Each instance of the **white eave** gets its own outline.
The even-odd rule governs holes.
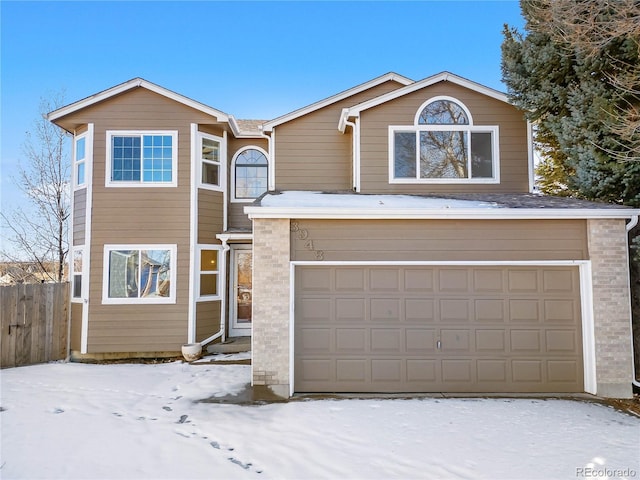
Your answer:
[[[413,84],[415,81],[396,73],[391,72],[386,74],[327,98],[284,115],[265,123],[263,129],[264,132],[271,132],[275,126],[285,123],[314,111],[332,104],[371,88],[389,81],[395,81],[405,86]]]
[[[184,96],[155,84],[140,78],[135,78],[128,81],[56,110],[47,114],[47,119],[52,122],[65,116],[77,111],[108,99],[112,97],[132,89],[141,87],[156,93],[216,118],[217,122],[229,122],[229,116],[225,113]]]
[[[339,122],[339,130],[344,133],[346,126],[346,120],[351,117],[356,117],[363,111],[416,91],[421,89],[443,81],[447,81],[461,86],[506,103],[510,104],[507,95],[501,92],[461,77],[449,72],[442,72],[435,75],[413,83],[351,107],[343,109]]]
[[[630,219],[640,215],[640,209],[626,208],[555,208],[551,207],[531,208],[517,208],[507,207],[491,202],[398,195],[375,195],[325,194],[318,192],[285,192],[275,195],[268,195],[263,198],[260,205],[250,205],[243,209],[250,219],[261,218],[332,219],[509,219],[572,219],[609,218]]]

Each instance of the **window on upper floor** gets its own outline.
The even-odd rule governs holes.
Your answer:
[[[498,126],[474,126],[470,112],[460,101],[449,97],[436,97],[423,104],[418,111],[413,126],[389,126],[389,179],[391,183],[499,183]]]
[[[177,168],[177,132],[173,131],[134,132],[130,131],[107,131],[107,186],[177,186],[176,178]]]
[[[222,167],[221,163],[222,153],[222,146],[223,138],[199,132],[197,134],[199,162],[201,171],[199,186],[210,189],[219,190],[221,186],[222,178]]]
[[[239,202],[251,202],[267,191],[268,187],[268,172],[269,164],[266,152],[258,147],[247,147],[237,152],[232,162],[232,169],[233,173],[232,182],[232,201]]]
[[[103,303],[112,304],[175,303],[175,297],[176,245],[104,245]]]
[[[86,186],[86,140],[87,136],[84,134],[76,137],[74,145],[74,188],[82,188]]]

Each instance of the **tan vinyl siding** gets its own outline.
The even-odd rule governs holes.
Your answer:
[[[292,260],[317,260],[317,253],[321,252],[325,261],[506,261],[529,260],[582,260],[588,258],[586,234],[586,222],[581,220],[326,220],[295,220],[299,228],[306,230],[306,239],[300,239],[298,233],[292,233]]]
[[[197,217],[198,227],[198,243],[210,244],[219,242],[215,236],[223,231],[223,193],[221,192],[202,189],[198,189],[198,213]]]
[[[138,88],[74,113],[65,119],[66,124],[80,125],[94,123],[93,192],[89,315],[88,353],[178,351],[187,338],[189,282],[191,123],[214,125],[217,120],[201,112],[144,89]],[[166,244],[177,245],[176,304],[102,305],[104,244]],[[106,130],[169,130],[178,132],[177,187],[105,187]]]
[[[228,213],[228,226],[230,230],[251,230],[252,226],[252,222],[244,212],[244,207],[252,204],[250,203],[230,203]]]
[[[85,241],[85,231],[86,227],[85,223],[86,219],[86,210],[87,188],[77,190],[73,192],[73,246],[84,245]]]
[[[352,189],[352,144],[351,135],[342,134],[337,130],[341,110],[396,89],[403,86],[394,81],[389,81],[284,124],[275,127],[276,167],[276,188],[280,190],[348,190]]]
[[[71,314],[70,321],[71,321],[70,330],[70,349],[73,351],[81,351],[81,340],[82,318],[82,310],[83,304],[81,303],[72,302],[70,310]]]
[[[522,112],[503,102],[449,82],[441,82],[365,111],[361,115],[361,192],[366,193],[428,193],[477,192],[481,193],[494,192],[529,192],[527,126]],[[389,183],[389,150],[388,145],[389,125],[414,125],[415,115],[422,104],[429,99],[441,95],[446,95],[457,99],[468,108],[472,116],[474,125],[499,126],[500,176],[500,184],[430,184],[408,185]]]
[[[196,341],[200,342],[204,340],[218,332],[220,328],[220,321],[221,301],[215,301],[213,302],[200,302],[196,304]]]

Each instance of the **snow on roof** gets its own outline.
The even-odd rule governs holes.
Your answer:
[[[261,207],[302,207],[325,208],[337,207],[362,208],[410,208],[433,209],[466,208],[501,208],[497,203],[473,200],[464,200],[436,197],[429,197],[409,195],[378,195],[343,193],[327,193],[315,191],[287,191],[278,193],[265,195],[260,202]]]

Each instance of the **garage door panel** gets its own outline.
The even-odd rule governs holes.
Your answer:
[[[368,383],[367,366],[368,363],[366,359],[340,359],[336,361],[336,378],[337,382],[348,382],[346,386],[348,389],[351,382],[360,383]]]
[[[579,276],[577,267],[405,266],[350,266],[296,266],[294,353],[294,390],[304,392],[583,392],[583,374]],[[321,274],[307,274],[317,269]]]
[[[442,378],[445,383],[449,382],[454,383],[459,382],[470,383],[473,379],[472,375],[473,363],[471,359],[457,359],[453,360],[442,360]]]
[[[401,287],[400,284],[400,272],[396,269],[379,269],[369,271],[369,284],[371,292],[399,292]]]
[[[505,352],[505,331],[501,329],[492,330],[490,329],[481,329],[475,331],[475,348],[477,352]]]
[[[375,328],[371,330],[371,353],[391,353],[398,354],[402,353],[403,348],[402,337],[402,333],[400,329],[377,329]]]
[[[504,273],[502,269],[488,269],[486,270],[475,270],[473,273],[473,286],[475,292],[486,293],[503,293],[505,288],[504,281]]]
[[[358,298],[335,298],[335,315],[336,321],[340,323],[357,321],[355,322],[363,322],[366,318],[366,299],[362,297]]]
[[[478,360],[476,365],[477,379],[479,383],[494,382],[505,383],[508,378],[508,361],[505,359],[491,359],[487,360]]]
[[[414,322],[421,323],[434,321],[435,317],[435,300],[426,298],[406,298],[404,302],[405,315],[404,318],[406,322]]]
[[[575,318],[575,313],[576,307],[575,302],[571,299],[559,299],[555,300],[544,300],[544,322],[563,323],[573,323],[573,319]]]
[[[469,307],[469,301],[464,299],[441,299],[439,302],[439,318],[442,323],[453,322],[467,322],[469,319],[470,308]]]
[[[508,293],[537,293],[539,289],[538,282],[538,272],[535,270],[513,269],[508,271]]]
[[[461,268],[450,269],[446,268],[442,268],[439,272],[438,281],[439,279],[438,288],[439,292],[446,293],[469,293],[469,274],[467,269]]]
[[[344,352],[348,353],[357,352],[362,353],[368,350],[368,331],[363,328],[356,329],[338,328],[335,330],[336,334],[336,352]]]
[[[564,352],[571,354],[579,348],[578,339],[575,330],[547,330],[545,333],[546,347],[546,351],[552,353],[559,353]]]
[[[337,268],[335,271],[335,290],[338,292],[360,292],[365,290],[365,274],[362,269],[346,268]]]
[[[412,328],[407,328],[405,331],[406,347],[406,353],[415,354],[434,352],[436,348],[436,330],[425,328],[420,329]]]
[[[540,312],[539,301],[536,299],[509,299],[508,303],[509,307],[509,313],[508,317],[511,322],[533,323],[538,323],[540,320]]]
[[[540,384],[543,380],[543,361],[535,359],[527,360],[512,360],[512,381],[516,383],[521,382],[532,382]]]
[[[407,377],[407,383],[426,382],[430,383],[436,381],[439,376],[437,373],[438,367],[438,362],[433,359],[408,359],[406,363]]]
[[[515,353],[520,352],[540,352],[541,348],[540,330],[531,330],[519,329],[510,331],[510,350]]]
[[[481,322],[504,322],[506,315],[506,308],[504,299],[497,299],[475,299],[474,302],[475,320]]]
[[[402,367],[403,361],[399,359],[375,359],[371,361],[371,378],[372,382],[395,382],[399,383],[402,382],[404,376],[402,372],[403,368]]]
[[[565,294],[573,292],[576,288],[574,284],[574,279],[571,271],[563,270],[547,270],[543,270],[543,291],[547,293],[560,294]]]
[[[332,312],[333,310],[332,299],[327,297],[328,298],[306,298],[301,300],[298,305],[298,319],[301,324],[305,324],[309,323],[314,324],[318,322],[330,322],[333,318]]]
[[[371,311],[370,317],[372,321],[390,321],[396,323],[400,321],[400,306],[401,298],[370,298]]]
[[[414,269],[404,269],[404,291],[410,293],[417,293],[428,294],[434,292],[434,269],[430,268],[418,268]]]

